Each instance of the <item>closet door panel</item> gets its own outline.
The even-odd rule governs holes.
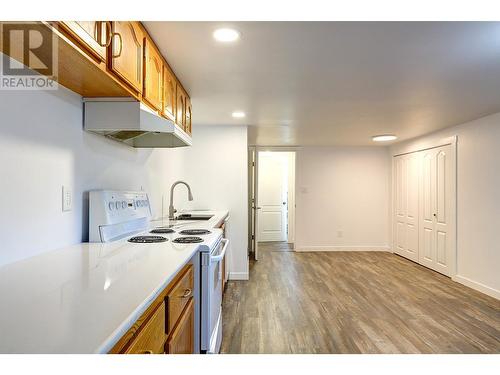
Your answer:
[[[419,165],[418,156],[413,154],[396,156],[394,162],[395,186],[395,242],[394,251],[398,254],[415,261],[418,261],[418,217],[419,213],[418,208],[418,181]]]

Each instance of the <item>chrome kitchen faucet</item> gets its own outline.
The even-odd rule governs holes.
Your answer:
[[[174,219],[174,215],[177,211],[175,209],[173,205],[173,198],[174,188],[179,184],[183,184],[187,187],[188,191],[188,199],[189,201],[193,201],[193,197],[190,186],[186,182],[182,181],[175,181],[171,187],[170,192],[169,216],[169,219],[172,220]]]

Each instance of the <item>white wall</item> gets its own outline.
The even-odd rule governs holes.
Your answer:
[[[387,147],[303,147],[298,150],[296,165],[296,250],[387,250],[389,243],[389,202],[390,160]]]
[[[248,210],[247,203],[248,195],[247,142],[247,126],[203,126],[194,128],[193,133],[194,143],[192,147],[181,150],[179,155],[183,158],[185,168],[179,172],[179,176],[191,185],[194,198],[193,202],[186,202],[186,192],[181,187],[178,193],[182,204],[178,205],[180,209],[217,209],[230,211],[230,219],[228,232],[230,241],[230,279],[248,279]],[[167,200],[164,207],[168,207]]]
[[[395,154],[407,149],[419,149],[428,142],[456,135],[458,136],[457,149],[457,273],[456,280],[494,296],[500,299],[500,113],[457,126],[410,141],[395,145],[391,148],[391,152]]]
[[[162,195],[167,196],[171,183],[189,173],[187,179],[194,184],[195,204],[211,208],[240,208],[235,202],[238,198],[231,194],[240,188],[246,192],[247,184],[241,173],[246,173],[246,128],[241,127],[229,131],[226,138],[223,127],[199,131],[195,130],[193,149],[135,149],[82,130],[82,105],[80,96],[61,87],[58,91],[51,92],[29,91],[0,91],[0,239],[0,266],[24,258],[86,240],[88,235],[86,191],[93,189],[109,189],[144,190],[150,193],[154,218],[161,215]],[[73,187],[74,206],[71,212],[62,213],[61,192],[63,183]],[[240,213],[233,213],[235,233],[246,232],[247,225],[246,220],[246,205]],[[176,202],[181,209],[185,203],[185,196],[178,195]],[[246,235],[240,247],[246,255]],[[240,269],[244,269],[244,262],[238,259]],[[239,137],[233,137],[232,131],[238,132]],[[228,173],[218,178],[225,169]],[[228,192],[227,196],[220,190]]]

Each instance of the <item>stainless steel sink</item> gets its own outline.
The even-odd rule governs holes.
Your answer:
[[[210,220],[213,216],[214,215],[198,214],[180,214],[182,215],[178,215],[175,219],[178,221],[190,220],[191,221],[205,221]]]

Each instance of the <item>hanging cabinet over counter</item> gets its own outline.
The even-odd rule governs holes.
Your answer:
[[[142,24],[136,21],[52,21],[39,23],[51,30],[57,39],[58,73],[55,77],[59,84],[85,97],[132,97],[144,103],[158,114],[175,122],[178,127],[191,135],[192,108],[189,96],[149,34]],[[29,67],[36,71],[36,66]]]

